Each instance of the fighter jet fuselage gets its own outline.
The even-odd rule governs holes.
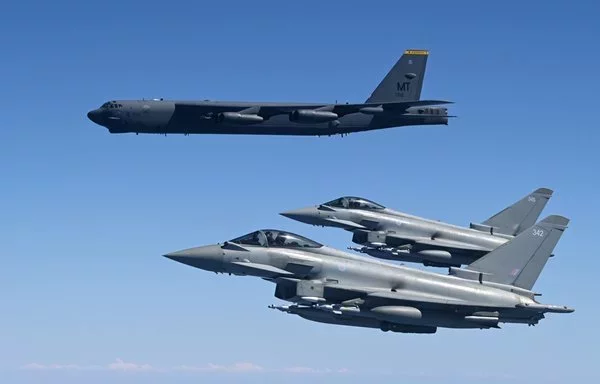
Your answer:
[[[336,324],[378,328],[400,332],[434,333],[438,327],[459,328],[498,328],[498,322],[536,324],[546,312],[572,312],[569,308],[544,305],[536,302],[531,288],[541,271],[537,266],[548,257],[569,220],[554,215],[524,234],[509,251],[515,254],[514,260],[504,257],[523,274],[515,274],[504,266],[496,267],[497,260],[504,256],[489,254],[490,258],[475,269],[451,269],[451,275],[442,275],[335,250],[298,235],[278,230],[260,230],[224,243],[193,248],[171,253],[164,256],[182,263],[212,272],[259,277],[276,284],[275,297],[294,303],[290,306],[278,306],[274,308],[315,321]]]
[[[456,267],[470,263],[510,240],[522,230],[533,225],[552,194],[551,189],[539,188],[495,215],[481,224],[472,224],[468,227],[464,227],[411,215],[391,209],[361,197],[345,196],[320,205],[283,212],[283,216],[312,225],[342,228],[353,233],[352,241],[364,247],[352,249],[378,258],[422,263],[427,266]]]

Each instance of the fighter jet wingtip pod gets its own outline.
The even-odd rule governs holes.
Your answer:
[[[270,305],[269,308],[317,322],[340,325],[374,328],[392,332],[429,334],[436,333],[438,328],[470,328],[481,329],[500,328],[499,323],[518,323],[535,325],[549,313],[572,313],[574,309],[564,306],[540,304],[536,299],[537,294],[532,289],[569,222],[567,217],[551,215],[522,230],[493,249],[468,264],[466,268],[450,267],[448,275],[438,274],[355,254],[339,251],[294,233],[276,229],[261,229],[225,242],[168,253],[166,257],[187,265],[213,272],[234,275],[259,277],[275,284],[275,297],[292,303],[288,305]]]
[[[449,117],[447,108],[439,106],[454,103],[446,100],[420,100],[429,51],[425,50],[408,49],[400,58],[366,101],[362,103],[293,103],[271,102],[242,102],[199,100],[184,101],[157,99],[143,100],[111,100],[87,114],[89,120],[108,129],[110,133],[187,134],[229,134],[318,136],[345,135],[355,132],[375,130],[394,127],[424,125],[447,125]]]

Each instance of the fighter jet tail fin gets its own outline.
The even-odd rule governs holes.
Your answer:
[[[391,102],[398,101],[414,101],[420,99],[421,91],[425,74],[426,64],[429,53],[427,50],[408,49],[404,53],[372,93],[365,103]]]
[[[482,280],[503,284],[512,285],[525,289],[531,290],[569,222],[569,219],[562,216],[551,215],[521,233],[513,239],[499,247],[467,266],[468,270],[474,271],[483,274]]]
[[[552,189],[544,188],[539,188],[518,201],[497,213],[482,223],[493,232],[514,236],[520,233],[524,230],[534,225],[553,193]],[[470,226],[477,229],[477,225]]]

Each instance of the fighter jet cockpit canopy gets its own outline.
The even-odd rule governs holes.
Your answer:
[[[250,245],[266,247],[287,248],[321,248],[323,245],[299,235],[278,230],[265,229],[263,230],[259,230],[231,240],[229,242],[241,245]]]
[[[355,209],[370,210],[381,210],[386,208],[381,205],[366,199],[358,197],[346,196],[331,201],[323,204],[323,205],[335,208]]]

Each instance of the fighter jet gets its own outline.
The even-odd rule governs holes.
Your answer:
[[[275,297],[293,304],[269,307],[316,322],[361,327],[377,328],[386,331],[410,333],[435,333],[438,327],[449,328],[473,328],[480,329],[499,328],[499,323],[520,323],[534,325],[544,318],[545,313],[569,313],[575,311],[565,306],[548,305],[539,303],[532,288],[568,223],[569,219],[559,216],[550,216],[463,269],[451,267],[448,275],[433,273],[360,255],[338,251],[296,234],[280,230],[264,229],[219,244],[197,247],[170,253],[163,256],[184,264],[208,271],[233,275],[260,277],[275,284]]]
[[[186,134],[221,134],[326,136],[394,127],[417,125],[447,125],[449,116],[447,109],[436,105],[452,103],[444,100],[419,100],[429,51],[411,49],[406,51],[365,102],[356,104],[322,103],[244,102],[202,100],[198,101],[179,101],[158,99],[146,100],[115,100],[104,103],[100,108],[90,111],[87,115],[91,121],[107,128],[110,133]]]
[[[396,211],[364,198],[347,196],[313,207],[303,208],[281,213],[285,217],[313,225],[343,228],[353,233],[352,242],[363,246],[352,249],[378,258],[422,263],[426,266],[455,267],[470,263],[503,244],[535,223],[554,191],[547,188],[539,188],[480,224],[471,223],[469,228],[423,218]]]

